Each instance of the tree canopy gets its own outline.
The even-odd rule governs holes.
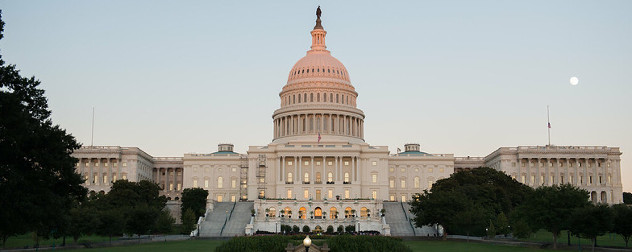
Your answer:
[[[182,219],[184,219],[184,214],[187,209],[191,209],[194,213],[196,221],[200,216],[205,215],[208,194],[209,194],[207,190],[200,188],[187,188],[183,190],[181,198],[181,211]]]
[[[53,125],[43,89],[39,89],[40,81],[32,77],[22,77],[14,65],[6,65],[0,54],[0,205],[5,206],[0,208],[0,232],[3,242],[10,236],[32,231],[47,237],[52,231],[65,232],[70,209],[74,202],[81,201],[86,195],[87,191],[82,185],[82,178],[75,171],[76,159],[71,156],[72,151],[80,147],[73,136],[57,125]],[[0,40],[4,26],[0,12]]]
[[[473,170],[454,173],[448,178],[437,181],[433,186],[431,190],[416,194],[411,202],[412,212],[416,215],[415,222],[416,226],[439,224],[448,232],[459,234],[467,234],[484,235],[490,220],[496,220],[499,213],[509,213],[517,206],[532,192],[531,188],[516,181],[502,172],[490,168],[482,167]]]
[[[623,203],[628,204],[632,204],[632,193],[628,192],[623,192]]]
[[[613,232],[618,234],[622,236],[624,240],[627,248],[628,246],[629,240],[632,235],[632,208],[624,204],[618,204],[613,206],[614,220]]]
[[[525,202],[518,207],[519,218],[526,222],[534,231],[541,228],[545,229],[553,234],[554,248],[557,248],[557,240],[562,230],[568,230],[570,217],[572,213],[575,209],[583,207],[590,204],[588,191],[568,184],[563,185],[543,186],[536,188],[532,195],[527,198]]]
[[[592,205],[594,204],[589,204],[580,208],[576,208],[573,212],[570,219],[570,231],[578,236],[591,239],[593,244],[592,251],[594,251],[596,244],[596,237],[604,234],[612,229],[613,225],[613,213],[609,206],[604,204]]]

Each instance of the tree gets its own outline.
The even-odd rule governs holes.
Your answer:
[[[632,204],[632,193],[628,192],[623,192],[623,203],[628,204]]]
[[[95,232],[95,228],[100,224],[100,220],[99,215],[96,208],[92,207],[88,202],[84,202],[84,204],[78,205],[70,210],[69,214],[70,218],[70,225],[68,234],[72,237],[75,243],[77,242],[80,237],[85,235],[89,235]]]
[[[142,204],[135,207],[130,213],[129,218],[126,224],[126,231],[132,234],[137,234],[138,238],[143,234],[149,234],[151,230],[155,225],[160,212],[156,210],[156,209],[144,204]]]
[[[181,198],[181,211],[183,216],[186,209],[190,209],[194,212],[196,220],[197,219],[205,214],[208,194],[208,191],[201,188],[187,188],[183,190]]]
[[[497,216],[496,220],[496,224],[498,233],[501,234],[505,235],[505,236],[510,233],[509,223],[507,218],[505,214],[502,212]]]
[[[170,211],[167,209],[163,209],[160,213],[156,223],[156,226],[154,230],[154,233],[167,234],[171,232],[173,228],[173,224],[175,223],[175,220],[171,215]]]
[[[568,184],[563,185],[543,186],[537,188],[531,196],[518,208],[521,208],[522,218],[535,230],[542,228],[545,229],[553,234],[553,246],[557,249],[557,241],[562,230],[568,229],[569,219],[572,213],[575,209],[583,207],[590,204],[588,191]]]
[[[309,233],[310,231],[310,227],[306,225],[304,225],[302,229],[303,233]]]
[[[509,213],[517,206],[532,192],[531,188],[516,181],[502,172],[489,168],[482,167],[469,171],[465,171],[452,174],[449,178],[440,180],[435,183],[430,191],[426,190],[422,193],[415,194],[411,203],[412,211],[415,215],[415,225],[419,227],[426,225],[440,224],[444,229],[444,239],[449,232],[460,234],[472,234],[484,235],[488,222],[502,212]]]
[[[591,239],[593,243],[592,251],[594,251],[596,244],[596,237],[604,234],[612,229],[613,225],[613,214],[608,205],[602,204],[597,205],[589,204],[587,206],[575,209],[572,214],[570,220],[570,231],[582,237]]]
[[[614,220],[614,225],[612,231],[622,236],[626,244],[627,248],[629,240],[632,235],[632,208],[624,204],[618,204],[613,206]]]
[[[330,226],[327,226],[326,230],[326,234],[333,234],[334,230],[334,229],[332,225],[328,225]]]
[[[295,233],[299,233],[300,231],[299,227],[295,225],[292,227],[292,232]]]
[[[121,235],[125,229],[126,223],[123,212],[118,209],[106,209],[99,212],[99,218],[100,220],[96,230],[97,234],[109,237],[110,244],[114,235]]]
[[[14,65],[6,65],[0,56],[0,205],[9,207],[0,207],[0,235],[3,245],[9,236],[20,234],[31,230],[40,235],[48,236],[52,230],[61,230],[70,222],[66,219],[73,202],[81,201],[88,191],[82,186],[82,178],[75,171],[76,159],[71,156],[72,152],[80,146],[73,137],[57,125],[53,124],[44,94],[44,90],[38,88],[41,82],[34,77],[26,78],[21,76]],[[4,25],[0,12],[0,40],[2,36]]]
[[[194,230],[197,223],[194,211],[190,209],[186,209],[182,217],[182,233],[187,234]]]
[[[338,234],[342,234],[344,231],[344,227],[343,225],[339,225],[337,228],[337,232]]]

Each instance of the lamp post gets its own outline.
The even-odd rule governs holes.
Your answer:
[[[303,240],[303,244],[305,247],[305,251],[308,252],[309,250],[310,245],[311,247],[311,240],[308,235],[307,235],[305,239]]]

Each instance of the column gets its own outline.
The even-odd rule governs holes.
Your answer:
[[[322,167],[321,180],[321,184],[323,180],[327,181],[327,177],[325,165],[326,160],[326,156],[322,156]]]
[[[108,178],[107,180],[108,184],[111,184],[112,178],[112,169],[113,163],[110,161],[113,160],[108,158],[107,161],[108,169],[107,167],[108,173]]]
[[[103,175],[102,177],[103,170],[103,166],[99,157],[97,160],[98,168],[98,172],[97,177],[98,183],[96,184],[103,185]]]
[[[277,164],[278,170],[279,175],[278,176],[279,182],[282,182],[283,171],[282,164],[282,157],[278,157],[278,158]]]
[[[334,181],[338,182],[339,181],[338,162],[338,156],[334,156]]]
[[[314,165],[314,158],[315,157],[311,156],[311,170],[310,179],[310,183],[315,183]]]
[[[302,171],[303,170],[298,167],[301,167],[302,169],[301,161],[302,159],[299,155],[298,160],[298,162],[297,163],[295,159],[296,167],[295,165],[296,169],[297,173],[296,171],[295,182],[296,180],[297,177],[299,181],[299,185],[302,180],[302,176],[300,174]]]
[[[355,157],[352,156],[351,159],[351,176],[350,181],[354,181],[355,183],[356,179],[355,162]]]

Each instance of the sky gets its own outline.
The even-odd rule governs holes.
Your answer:
[[[237,152],[246,153],[248,146],[262,146],[271,142],[273,134],[272,112],[280,106],[279,92],[286,83],[290,68],[309,50],[316,6],[321,5],[323,25],[327,32],[327,45],[332,54],[344,64],[359,95],[357,104],[365,113],[365,141],[372,145],[388,146],[392,153],[407,143],[419,143],[424,151],[431,153],[452,153],[456,156],[485,156],[500,147],[547,145],[547,105],[550,105],[551,145],[621,146],[624,191],[632,191],[632,48],[632,1],[547,0],[543,1],[183,1],[0,1],[5,26],[4,39],[0,40],[0,54],[7,63],[15,64],[24,76],[34,76],[42,82],[54,120],[85,145],[90,145],[92,112],[94,107],[94,145],[135,146],[154,156],[181,156],[185,153],[208,153],[216,151],[218,143],[233,143]],[[573,75],[580,79],[575,87],[568,82]]]

